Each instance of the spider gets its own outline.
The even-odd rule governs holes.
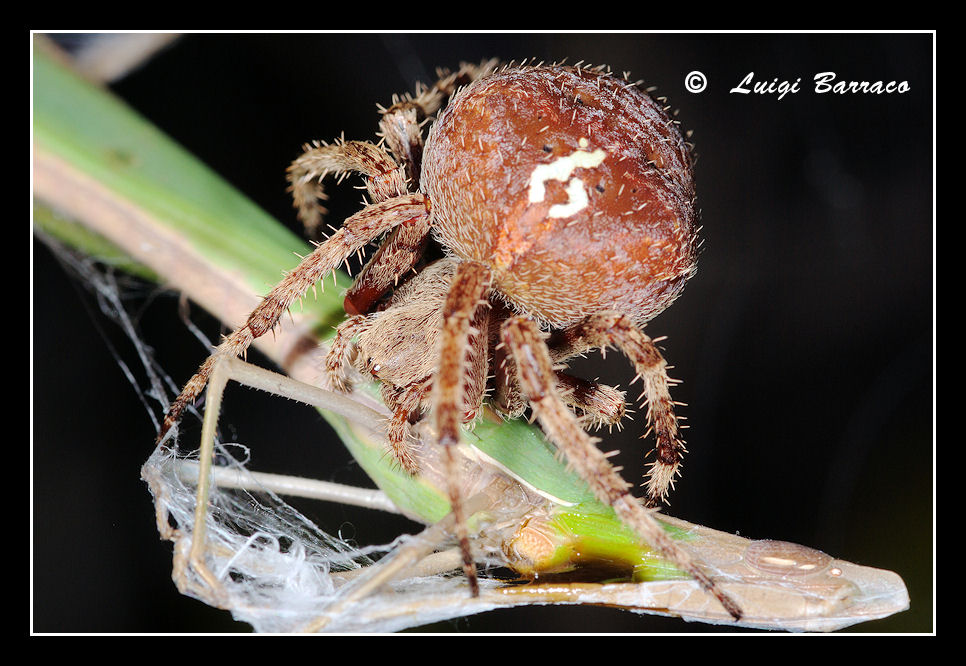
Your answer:
[[[343,140],[308,145],[287,171],[296,209],[308,229],[317,229],[324,214],[322,180],[329,174],[361,173],[371,202],[348,219],[272,289],[244,325],[225,338],[187,384],[166,415],[159,441],[201,392],[218,361],[243,354],[253,340],[270,331],[296,299],[372,241],[385,237],[344,297],[347,320],[340,325],[325,362],[325,380],[333,391],[349,390],[348,365],[379,380],[384,401],[393,414],[387,426],[388,450],[405,470],[418,473],[418,445],[409,427],[425,418],[444,453],[450,502],[471,593],[479,593],[453,453],[463,425],[472,424],[487,397],[495,410],[510,418],[530,408],[548,437],[597,496],[640,537],[694,577],[738,620],[741,611],[662,529],[583,426],[618,423],[624,414],[624,395],[615,389],[563,373],[568,358],[613,345],[625,354],[644,383],[648,423],[656,438],[655,459],[649,470],[646,503],[653,507],[666,498],[685,450],[670,394],[665,359],[641,327],[673,302],[695,271],[698,242],[691,155],[676,122],[636,84],[601,67],[486,63],[465,65],[381,110],[380,143]],[[430,236],[444,249],[444,257],[422,266]],[[424,143],[421,129],[438,112]]]

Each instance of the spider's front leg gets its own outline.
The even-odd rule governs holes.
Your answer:
[[[368,142],[339,140],[331,144],[322,143],[306,144],[303,148],[304,152],[288,167],[287,176],[297,213],[310,237],[316,236],[326,210],[320,202],[326,199],[321,182],[329,173],[339,175],[355,171],[363,176],[370,199],[374,204],[408,193],[406,168],[397,163],[383,148]]]
[[[370,260],[362,267],[345,296],[344,307],[348,315],[364,314],[370,311],[377,301],[393,286],[398,283],[399,278],[413,267],[423,254],[430,230],[429,218],[408,221],[391,232]],[[421,121],[428,113],[418,98],[398,102],[389,109],[383,110],[379,125],[381,134],[400,169],[391,171],[394,179],[401,173],[408,191],[416,191],[423,148],[423,139],[421,131]],[[369,193],[375,200],[388,194],[388,188],[376,190],[370,186]],[[393,179],[392,187],[399,188],[401,183]],[[305,226],[310,233],[311,224],[307,221]],[[368,183],[375,183],[375,178],[369,177]],[[387,168],[385,158],[381,168]]]
[[[430,391],[430,379],[401,388],[393,387],[387,384],[382,384],[383,401],[393,413],[386,426],[386,434],[388,447],[391,454],[404,470],[413,475],[417,475],[420,470],[418,456],[417,443],[411,429],[411,425],[419,414],[423,403]]]
[[[567,408],[557,390],[551,356],[543,335],[535,323],[523,317],[516,316],[507,320],[502,327],[502,340],[516,364],[520,385],[548,437],[558,448],[600,501],[612,507],[620,520],[637,533],[642,540],[659,552],[677,567],[694,577],[708,593],[712,594],[736,620],[741,619],[741,611],[737,604],[716,586],[684,549],[673,541],[654,517],[652,511],[644,507],[630,492],[630,486],[610,463],[606,455],[596,445],[598,440],[590,436],[582,429],[573,413]]]
[[[360,315],[370,312],[377,301],[398,283],[399,278],[413,267],[422,255],[428,239],[430,228],[429,216],[408,220],[390,233],[370,260],[357,275],[351,287],[347,290],[344,300],[344,309],[348,315]]]
[[[474,412],[482,402],[486,376],[489,302],[485,298],[492,281],[491,273],[485,266],[472,262],[460,263],[453,279],[443,307],[442,333],[439,346],[439,364],[432,387],[433,423],[439,442],[443,447],[449,498],[463,560],[463,566],[473,596],[480,595],[474,559],[471,552],[459,476],[459,467],[454,450],[460,440],[460,427],[469,411]]]
[[[409,192],[415,179],[413,174],[422,152],[422,137],[415,119],[415,109],[407,108],[386,115],[381,123],[388,141],[398,152],[396,159],[382,147],[363,141],[338,141],[332,144],[305,145],[303,154],[290,165],[287,174],[297,213],[310,238],[317,238],[325,209],[320,203],[326,198],[321,182],[329,173],[340,174],[356,172],[363,176],[367,191],[374,204]],[[429,217],[412,218],[392,231],[371,260],[362,268],[345,297],[345,309],[349,315],[364,314],[407,271],[412,268],[423,252],[429,231]]]
[[[406,109],[392,114],[388,129],[384,128],[390,144],[396,146],[398,161],[381,147],[362,141],[340,141],[333,144],[306,145],[304,153],[288,168],[288,177],[295,207],[309,237],[317,237],[325,210],[320,202],[326,198],[320,182],[330,173],[359,172],[364,178],[368,194],[375,204],[408,192],[413,181],[414,160],[418,162],[422,149],[422,138],[415,120],[415,109]],[[411,218],[392,231],[368,263],[362,268],[345,297],[345,309],[349,315],[364,314],[407,271],[412,268],[422,254],[429,231],[429,217]]]
[[[379,133],[389,151],[401,168],[408,190],[415,191],[419,180],[424,142],[421,128],[429,116],[437,111],[446,99],[452,95],[458,86],[464,85],[490,71],[496,66],[497,61],[493,60],[476,65],[463,64],[456,73],[441,72],[439,80],[432,86],[418,88],[415,96],[408,95],[401,99],[394,97],[394,103],[387,109],[381,109]],[[428,238],[430,228],[428,220],[414,220],[395,229],[357,275],[355,281],[346,294],[344,304],[346,312],[351,315],[367,313],[382,296],[398,282],[399,278],[413,267],[422,255]],[[386,196],[391,188],[374,189],[370,184],[376,181],[369,175],[369,192],[372,197]],[[297,182],[305,182],[307,174],[298,175],[301,167],[293,167],[293,192]],[[310,208],[307,213],[314,221],[305,223],[307,227],[318,224],[314,209]],[[305,200],[322,198],[320,189],[311,196],[302,196]],[[379,168],[388,169],[386,158],[382,156]],[[334,151],[329,146],[326,158],[331,158]],[[393,179],[391,186],[398,189],[399,182]],[[317,177],[309,185],[318,187]],[[400,173],[392,171],[394,178]]]
[[[322,385],[330,390],[342,393],[347,393],[353,388],[346,371],[358,351],[352,339],[368,327],[367,317],[360,315],[349,317],[337,327],[335,336],[332,340],[324,361],[324,371],[322,377]]]
[[[387,109],[380,108],[379,134],[399,163],[404,165],[410,183],[418,182],[421,168],[423,141],[421,127],[459,88],[492,71],[498,65],[498,61],[494,59],[477,64],[462,63],[457,72],[438,71],[439,79],[431,86],[417,85],[415,95],[394,96],[392,105]]]
[[[429,217],[428,201],[422,194],[408,194],[371,205],[347,219],[340,229],[308,255],[273,288],[244,324],[224,339],[189,381],[167,412],[158,436],[159,443],[179,419],[183,410],[199,396],[216,365],[223,359],[243,355],[253,341],[274,328],[283,313],[310,288],[343,263],[345,259],[382,234],[409,220]]]

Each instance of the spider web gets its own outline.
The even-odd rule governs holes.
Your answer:
[[[250,624],[256,632],[295,632],[314,627],[323,616],[328,623],[318,629],[330,632],[391,632],[496,608],[492,602],[470,599],[463,576],[451,574],[412,577],[393,581],[380,590],[346,606],[340,603],[365,576],[354,576],[347,582],[346,572],[360,571],[399,551],[415,538],[404,535],[388,544],[360,547],[327,533],[252,476],[248,469],[249,451],[244,445],[216,442],[216,466],[236,471],[250,490],[212,487],[206,515],[206,562],[220,583],[214,590],[194,568],[185,564],[195,533],[196,488],[188,471],[198,459],[198,451],[182,452],[168,442],[158,445],[140,471],[154,499],[159,532],[173,542],[175,578],[184,594],[230,611],[235,619]],[[95,298],[99,312],[121,330],[134,349],[141,368],[132,368],[109,342],[111,353],[136,392],[155,428],[177,387],[163,369],[138,331],[127,295],[144,290],[143,284],[99,261],[73,251],[38,230],[37,235],[49,247],[64,268]],[[483,578],[480,583],[485,590],[500,586],[500,581]],[[200,330],[194,333],[208,344]],[[326,613],[337,606],[338,613]],[[196,411],[189,418],[200,418]]]

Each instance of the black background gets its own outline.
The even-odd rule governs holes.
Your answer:
[[[855,631],[921,632],[933,629],[934,314],[933,267],[934,140],[933,35],[554,34],[188,35],[113,88],[119,95],[281,221],[298,230],[284,182],[284,170],[308,139],[374,138],[377,105],[433,77],[434,68],[491,57],[603,62],[659,88],[697,145],[696,181],[705,239],[697,275],[677,302],[649,325],[682,383],[673,395],[687,404],[689,454],[669,513],[744,536],[801,542],[847,560],[900,572],[909,587],[913,609]],[[153,448],[154,432],[146,413],[109,352],[108,341],[127,355],[125,340],[102,317],[40,244],[33,244],[33,630],[40,632],[137,632],[246,631],[227,614],[178,595],[170,579],[171,547],[157,538],[149,495],[138,470]],[[364,485],[365,479],[313,412],[268,397],[232,390],[222,426],[253,447],[255,468]],[[606,609],[553,607],[505,610],[431,626],[434,631],[674,632],[722,629]],[[174,296],[162,293],[140,311],[139,326],[167,372],[181,384],[206,355],[179,320]],[[416,525],[361,510],[315,504],[304,508],[326,528],[367,543],[382,542]],[[815,95],[810,80],[826,70],[845,80],[909,81],[909,93],[883,95]],[[641,415],[621,433],[607,436],[606,447],[622,449],[619,461],[632,478],[642,471]],[[579,364],[580,373],[626,386],[633,373],[617,354],[597,355]],[[801,92],[784,97],[728,94],[752,70],[760,81],[801,79]],[[335,221],[354,210],[360,193],[344,185],[332,206]],[[701,95],[686,92],[683,80],[692,69],[704,72],[710,85]],[[219,327],[195,307],[193,317],[213,337]]]

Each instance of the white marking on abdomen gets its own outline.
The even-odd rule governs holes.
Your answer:
[[[583,181],[578,178],[569,178],[576,168],[594,168],[600,165],[607,155],[601,148],[591,152],[578,150],[551,163],[537,165],[533,170],[530,177],[528,199],[531,204],[542,202],[546,195],[545,182],[549,180],[565,181],[569,180],[566,190],[569,201],[565,204],[557,204],[551,207],[548,216],[554,218],[567,217],[573,215],[585,207],[589,202]],[[580,142],[581,147],[587,147],[586,139]]]

